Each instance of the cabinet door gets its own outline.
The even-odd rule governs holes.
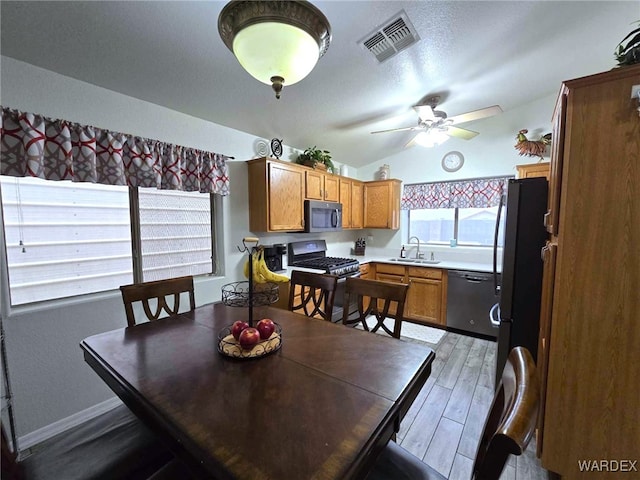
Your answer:
[[[376,273],[376,280],[384,281],[388,282],[397,283],[404,283],[404,275],[401,276],[399,275],[383,273]],[[391,303],[389,310],[389,315],[396,315],[396,307],[395,303]],[[379,301],[378,307],[381,308],[383,307],[383,302]],[[405,300],[405,312],[407,308]]]
[[[556,106],[553,124],[552,135],[552,146],[550,172],[549,182],[548,211],[544,218],[545,225],[548,232],[554,235],[558,235],[558,231],[560,203],[560,194],[562,179],[563,162],[564,156],[567,107],[567,92],[563,91]]]
[[[400,197],[400,186],[401,182],[397,180],[389,180],[385,181],[365,182],[364,197],[364,228],[375,228],[398,229],[399,225]]]
[[[541,403],[538,415],[538,423],[536,440],[537,452],[538,457],[541,456],[543,445],[543,432],[547,378],[549,354],[549,344],[551,332],[551,325],[553,301],[553,292],[557,249],[557,245],[553,243],[547,242],[547,246],[543,250],[544,274],[543,272],[539,339],[537,360],[538,358],[538,366],[539,378],[541,379],[540,392]]]
[[[339,177],[337,176],[328,174],[324,176],[324,193],[323,191],[324,200],[330,202],[340,202]]]
[[[364,222],[363,212],[364,210],[364,197],[363,192],[364,186],[362,182],[356,181],[352,181],[351,192],[351,228],[363,228]]]
[[[360,277],[365,279],[369,278],[370,272],[370,268],[369,264],[360,264]]]
[[[351,206],[352,184],[351,180],[340,179],[340,191],[339,200],[342,205],[342,218],[343,228],[352,228],[352,210]]]
[[[407,296],[406,317],[427,322],[444,325],[442,311],[442,281],[428,278],[410,277],[409,280],[410,285]]]
[[[522,165],[517,165],[517,178],[524,178],[545,177],[549,181],[550,173],[550,162],[545,162],[543,163],[538,163]]]
[[[277,163],[269,163],[269,186],[268,190],[269,202],[268,214],[269,222],[269,231],[295,231],[304,229],[303,199],[304,185],[304,172],[298,168]]]
[[[320,200],[324,200],[324,186],[325,174],[315,171],[311,171],[307,170],[305,173],[305,196],[307,199]]]

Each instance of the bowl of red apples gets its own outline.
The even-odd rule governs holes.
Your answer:
[[[282,331],[280,325],[268,318],[263,318],[256,323],[255,327],[251,327],[248,322],[241,320],[236,321],[230,326],[223,328],[218,335],[218,351],[224,355],[234,358],[257,358],[275,352],[281,347],[282,341]]]

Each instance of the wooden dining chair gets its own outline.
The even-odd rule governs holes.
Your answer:
[[[290,284],[288,308],[291,311],[304,314],[309,317],[321,318],[328,321],[332,321],[333,308],[338,277],[334,275],[313,273],[297,270],[293,270],[291,275]]]
[[[534,433],[537,420],[540,397],[539,379],[535,363],[529,351],[523,347],[516,347],[511,350],[480,438],[471,476],[471,480],[495,480],[500,477],[510,454],[521,455],[525,450]],[[446,480],[446,477],[391,440],[376,461],[372,470],[366,480]]]
[[[396,338],[400,338],[401,326],[403,318],[406,297],[409,284],[404,284],[350,277],[345,282],[345,296],[342,323],[349,326],[361,324],[364,329],[375,333],[380,329]],[[384,322],[388,318],[394,319],[394,326],[392,331]],[[357,311],[350,312],[348,306],[354,302],[357,306]],[[368,321],[375,322],[373,326],[369,326]]]
[[[190,310],[195,309],[195,302],[193,276],[185,276],[170,279],[146,282],[122,286],[120,288],[125,308],[128,326],[132,326],[136,325],[136,320],[133,308],[134,302],[141,302],[146,316],[149,321],[157,320],[161,315],[166,316],[179,314],[181,294],[188,293]],[[167,301],[169,297],[174,297],[170,305]],[[156,304],[153,308],[151,304]]]

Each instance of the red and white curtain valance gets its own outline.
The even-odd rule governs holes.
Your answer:
[[[229,176],[226,155],[213,153],[78,124],[58,119],[50,119],[40,115],[2,107],[0,175],[23,177],[31,176],[49,180],[66,180],[138,187],[152,187],[169,190],[196,191],[203,193],[213,193],[225,196],[229,194]]]
[[[409,184],[404,186],[401,204],[401,208],[405,210],[421,209],[456,208],[467,208],[472,207],[485,208],[499,205],[500,198],[506,191],[507,180],[513,177],[496,177],[494,178],[483,178],[444,182],[439,182],[416,184]]]

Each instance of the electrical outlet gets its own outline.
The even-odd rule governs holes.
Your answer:
[[[633,85],[631,89],[631,98],[636,98],[640,99],[640,84],[638,85]]]

